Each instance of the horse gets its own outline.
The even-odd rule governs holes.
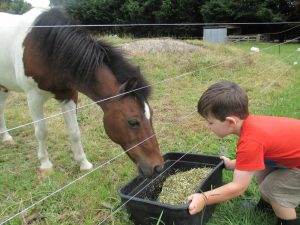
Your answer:
[[[157,140],[154,134],[152,123],[152,111],[147,100],[151,91],[139,68],[131,63],[120,49],[106,42],[94,38],[88,30],[84,28],[63,9],[55,8],[45,10],[34,8],[21,15],[14,15],[6,13],[0,13],[0,133],[5,144],[15,142],[7,130],[3,113],[6,99],[11,91],[25,92],[29,108],[34,124],[34,130],[38,143],[38,158],[40,162],[40,171],[44,173],[53,170],[53,165],[49,158],[45,142],[48,132],[43,115],[43,105],[49,98],[55,98],[60,104],[71,144],[74,159],[78,162],[81,170],[90,170],[93,166],[88,160],[81,144],[80,133],[76,116],[76,110],[79,92],[85,95],[96,103],[103,110],[103,122],[106,133],[111,140],[120,145],[124,150],[131,149],[125,152],[136,165],[140,174],[146,178],[162,171],[163,161]]]

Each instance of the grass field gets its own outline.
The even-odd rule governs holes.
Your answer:
[[[188,152],[208,134],[209,138],[199,147],[194,152],[216,155],[224,154],[233,158],[235,154],[236,137],[228,137],[220,140],[207,130],[205,121],[195,112],[197,102],[202,92],[210,85],[222,79],[228,79],[236,82],[246,89],[249,96],[251,113],[292,117],[300,119],[300,52],[296,52],[299,44],[285,44],[280,46],[273,44],[249,44],[215,45],[196,40],[189,40],[184,42],[195,46],[194,50],[176,49],[177,44],[172,42],[174,46],[165,50],[154,46],[148,51],[142,51],[134,47],[135,40],[108,39],[116,44],[133,43],[128,55],[132,62],[140,66],[145,77],[152,85],[153,93],[149,101],[154,113],[153,122],[162,153],[173,151]],[[17,144],[13,146],[0,145],[0,220],[1,222],[83,175],[72,158],[68,137],[64,128],[62,117],[48,120],[49,134],[47,142],[50,156],[55,168],[55,172],[46,177],[40,177],[37,171],[39,165],[36,152],[37,145],[32,125],[11,132]],[[53,225],[96,224],[111,215],[120,203],[117,190],[137,174],[135,166],[128,157],[123,155],[107,165],[96,170],[85,177],[33,207],[22,215],[17,216],[6,224],[49,224]],[[102,112],[95,104],[78,110],[78,119],[82,135],[82,142],[88,158],[96,167],[122,152],[121,148],[110,141],[105,134],[102,122]],[[265,214],[254,213],[252,209],[240,207],[244,200],[257,201],[259,196],[254,180],[246,193],[238,198],[218,205],[208,225],[271,225],[275,219]],[[14,127],[31,121],[25,95],[13,93],[9,99],[5,113],[8,127]],[[131,223],[124,208],[107,220],[105,224],[130,225]],[[57,102],[52,100],[46,103],[45,115],[52,115],[60,111]],[[83,95],[80,95],[79,107],[92,102]],[[261,47],[261,52],[257,54],[249,53],[250,46]],[[230,182],[232,172],[224,171],[224,182]],[[186,73],[190,73],[185,76],[178,76]],[[299,64],[293,65],[296,60]]]

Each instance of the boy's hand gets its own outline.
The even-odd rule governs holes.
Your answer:
[[[228,158],[224,156],[221,156],[220,159],[222,159],[224,161],[225,167],[226,169],[233,170],[235,169],[236,160],[231,160]]]
[[[193,194],[188,197],[188,201],[192,201],[191,202],[188,208],[190,214],[193,215],[201,211],[206,205],[206,198],[203,194],[195,193],[197,194]]]

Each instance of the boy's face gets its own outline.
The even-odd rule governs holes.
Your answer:
[[[223,122],[211,116],[210,116],[205,120],[207,120],[209,129],[213,132],[219,137],[222,138],[230,134],[231,134],[230,129],[230,122],[227,120],[223,121]]]

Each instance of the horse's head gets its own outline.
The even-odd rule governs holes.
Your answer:
[[[137,164],[139,171],[142,176],[149,177],[154,174],[162,172],[163,164],[163,159],[160,153],[158,143],[153,131],[152,122],[152,111],[147,101],[134,92],[128,93],[136,88],[136,79],[132,79],[121,85],[119,92],[120,96],[113,99],[107,102],[104,107],[104,126],[107,134],[111,140],[120,145],[121,145],[133,162]]]

